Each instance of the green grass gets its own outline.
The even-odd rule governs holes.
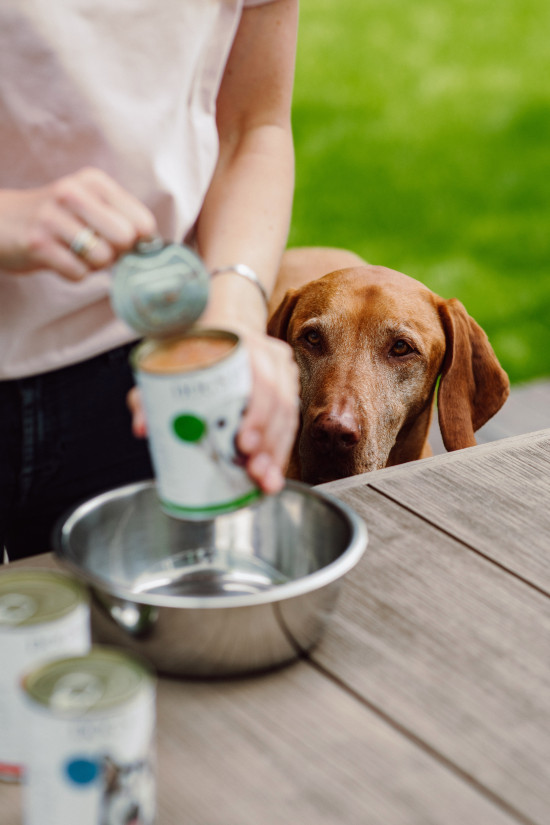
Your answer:
[[[550,332],[550,47],[550,4],[545,0],[456,0],[301,0],[299,43],[293,117],[297,159],[297,184],[290,240],[291,245],[334,245],[353,249],[369,261],[398,269],[421,280],[445,298],[458,297],[487,332],[513,383],[550,375],[550,348],[539,346]]]

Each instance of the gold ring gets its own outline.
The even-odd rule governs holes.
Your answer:
[[[85,227],[78,232],[70,243],[70,248],[73,253],[84,259],[88,257],[90,253],[97,244],[98,242],[98,238],[92,229]]]

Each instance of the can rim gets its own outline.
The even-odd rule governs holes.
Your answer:
[[[64,656],[43,663],[25,673],[21,679],[21,686],[27,698],[40,706],[48,708],[50,712],[63,717],[102,712],[114,708],[131,700],[139,694],[144,685],[154,685],[155,672],[148,662],[138,655],[106,646],[94,645],[87,654],[72,656]],[[101,696],[99,700],[91,706],[70,711],[60,709],[52,705],[50,694],[40,693],[40,681],[57,670],[60,678],[70,672],[86,671],[93,675],[93,666],[104,668],[104,673],[113,672],[113,668],[122,666],[136,675],[137,679],[130,685],[124,687],[110,697]]]
[[[231,609],[259,606],[301,596],[337,582],[357,564],[367,549],[368,541],[368,530],[364,519],[343,501],[323,490],[313,488],[302,482],[286,479],[285,488],[320,500],[341,516],[346,523],[349,533],[348,545],[339,557],[325,566],[299,579],[283,583],[261,593],[204,597],[161,594],[150,595],[144,592],[137,593],[128,586],[115,583],[80,566],[72,554],[69,539],[72,526],[82,515],[109,499],[128,496],[140,491],[155,491],[156,485],[154,479],[123,486],[107,492],[85,502],[71,510],[64,519],[58,522],[54,535],[54,551],[58,559],[85,582],[91,589],[131,604],[149,605],[154,608],[162,607],[195,609],[200,611],[224,608]],[[263,505],[264,497],[260,497],[248,507],[253,508]]]
[[[12,625],[8,623],[0,622],[0,631],[8,628],[10,632],[35,625],[57,621],[70,613],[80,604],[87,605],[89,601],[89,592],[83,583],[73,576],[59,570],[43,568],[34,568],[30,570],[6,570],[0,576],[0,597],[14,591],[14,586],[28,582],[39,585],[43,582],[52,585],[58,585],[66,591],[71,592],[74,597],[66,604],[44,613],[38,611],[19,623]],[[9,583],[4,587],[4,581]]]
[[[241,337],[233,331],[214,328],[206,328],[202,329],[192,329],[173,336],[161,338],[145,338],[130,351],[130,363],[134,373],[138,372],[159,380],[175,376],[193,376],[199,373],[203,373],[217,366],[227,359],[235,355],[242,345]],[[145,369],[140,364],[141,359],[157,349],[167,348],[172,344],[185,339],[223,339],[233,341],[233,346],[214,360],[205,364],[189,368],[183,367],[178,365],[171,369],[156,371]]]

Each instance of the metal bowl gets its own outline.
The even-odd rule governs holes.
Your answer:
[[[203,523],[177,520],[161,512],[153,481],[116,488],[75,508],[54,533],[54,549],[61,562],[89,585],[92,593],[92,627],[96,641],[122,646],[142,655],[161,673],[202,677],[246,673],[285,664],[308,651],[319,640],[338,593],[342,578],[359,560],[367,546],[367,528],[362,520],[348,506],[299,482],[288,482],[280,495],[264,497],[256,504]]]

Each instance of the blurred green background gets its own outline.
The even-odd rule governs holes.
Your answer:
[[[370,262],[398,269],[424,282],[445,298],[458,297],[486,331],[513,384],[550,374],[550,271],[548,233],[550,212],[550,2],[544,0],[356,0],[301,0],[300,23],[293,120],[297,160],[297,182],[290,245],[334,245],[353,249]]]

